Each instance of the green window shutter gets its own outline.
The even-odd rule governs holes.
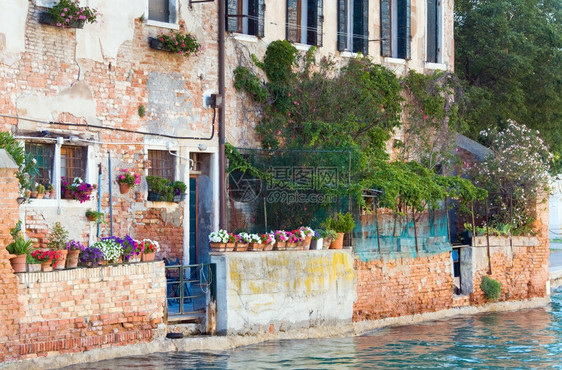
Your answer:
[[[227,15],[226,24],[226,30],[230,32],[236,32],[238,28],[238,22],[242,20],[242,18],[233,17],[229,17],[229,15],[237,15],[238,13],[238,0],[228,0],[226,8],[226,17]]]
[[[307,19],[308,27],[306,44],[311,45],[322,45],[322,23],[323,19],[322,14],[323,7],[322,0],[301,0],[303,1],[307,1]]]
[[[391,17],[390,19],[391,12],[390,10],[391,0],[380,0],[380,16],[381,30],[380,34],[381,42],[380,40],[381,50],[381,55],[387,57],[391,57]]]
[[[287,0],[286,21],[286,37],[288,41],[295,42],[299,42],[298,27],[297,21],[298,19],[298,0]]]
[[[397,44],[396,46],[397,50],[397,57],[403,59],[410,59],[410,0],[397,0]]]
[[[411,59],[411,0],[406,0],[406,21],[405,54],[405,59]]]
[[[426,28],[427,49],[426,53],[427,53],[426,59],[428,62],[432,62],[436,63],[437,61],[438,52],[437,48],[438,42],[437,38],[438,34],[438,11],[437,7],[440,0],[427,0],[427,30]]]
[[[337,7],[338,20],[337,35],[337,48],[340,52],[347,49],[347,19],[348,13],[347,4],[346,0],[338,0]]]

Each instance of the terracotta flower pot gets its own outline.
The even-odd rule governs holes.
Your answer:
[[[343,247],[343,243],[344,233],[338,233],[338,237],[333,240],[332,241],[330,245],[330,249],[342,249]]]
[[[147,262],[154,261],[155,256],[155,252],[151,252],[153,253],[143,253],[141,259],[143,262]]]
[[[41,266],[43,266],[39,263],[34,263],[32,264],[27,264],[27,268],[28,272],[40,272],[41,270]]]
[[[80,251],[81,250],[77,249],[75,250],[69,250],[67,256],[66,264],[66,268],[70,269],[72,268],[76,268],[78,264]]]
[[[306,236],[303,242],[303,250],[309,250],[311,245],[312,240],[312,236]]]
[[[63,198],[66,199],[74,199],[74,192],[70,189],[66,189],[63,194]]]
[[[297,243],[295,242],[287,242],[286,245],[286,250],[297,250]]]
[[[286,250],[286,242],[282,241],[277,241],[274,246],[273,249],[276,250]]]
[[[66,257],[68,252],[67,250],[57,250],[58,254],[60,257],[55,259],[53,263],[53,268],[56,269],[61,270],[65,268],[66,261]]]
[[[237,243],[226,243],[225,250],[226,252],[230,252],[234,251],[235,245]]]
[[[210,245],[211,250],[214,252],[222,252],[226,251],[226,243],[211,242]]]
[[[26,271],[26,257],[28,257],[25,254],[21,255],[17,255],[14,257],[10,258],[11,265],[15,273],[27,272]]]
[[[131,185],[126,183],[119,183],[120,193],[123,194],[127,194],[130,190],[131,189]]]
[[[46,272],[52,271],[53,269],[52,264],[51,266],[52,261],[50,260],[48,261],[41,262],[41,271]]]
[[[263,251],[269,251],[273,250],[274,244],[268,243],[264,244],[263,245]]]
[[[248,249],[248,243],[241,243],[237,242],[235,245],[234,251],[241,252],[247,251]]]
[[[248,244],[248,250],[251,251],[262,251],[264,246],[263,244],[255,242]]]

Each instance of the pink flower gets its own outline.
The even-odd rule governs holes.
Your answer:
[[[183,43],[180,45],[183,47],[185,47],[185,44]]]
[[[424,115],[423,118],[425,120],[429,117],[426,115]]]
[[[64,8],[63,11],[66,12],[69,10],[66,8]]]
[[[159,41],[163,42],[164,40],[161,36],[159,40]]]
[[[277,130],[277,135],[280,135],[281,133],[280,129],[278,132]]]
[[[291,95],[290,91],[287,96],[290,97]]]
[[[65,13],[61,13],[61,17],[64,17],[65,15]]]

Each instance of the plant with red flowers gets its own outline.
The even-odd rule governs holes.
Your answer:
[[[44,262],[49,262],[53,260],[54,259],[61,258],[63,254],[59,251],[53,250],[36,250],[31,253],[31,256],[43,263]]]
[[[141,243],[141,249],[145,254],[158,252],[160,249],[159,243],[153,240],[148,239],[144,239]]]
[[[178,31],[171,31],[169,35],[162,33],[158,34],[158,40],[164,45],[166,49],[184,56],[188,56],[201,50],[201,46],[195,38],[194,36],[188,33],[184,34]]]
[[[95,9],[86,6],[82,8],[77,0],[61,0],[49,10],[49,14],[52,16],[56,26],[63,28],[71,27],[77,23],[87,22],[92,23],[96,22],[97,12]]]

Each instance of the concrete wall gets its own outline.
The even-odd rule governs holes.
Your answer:
[[[341,323],[351,322],[356,292],[357,279],[353,266],[353,257],[348,251],[326,250],[317,251],[298,251],[244,252],[217,254],[212,254],[211,262],[217,264],[217,332],[224,334],[243,334],[304,328]]]

